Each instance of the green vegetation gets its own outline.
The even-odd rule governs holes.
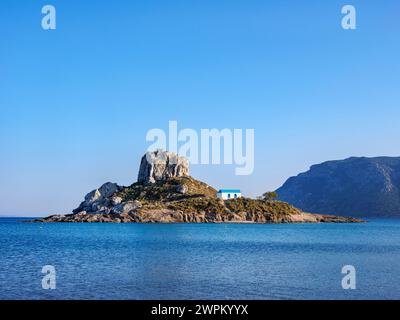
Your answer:
[[[193,198],[203,197],[216,198],[216,191],[215,189],[200,181],[196,180],[191,177],[175,177],[164,181],[160,181],[153,184],[147,184],[135,183],[116,194],[116,196],[120,196],[124,201],[131,201],[135,200],[144,201],[159,201],[163,202],[168,201],[175,201]]]
[[[198,198],[188,198],[183,201],[175,201],[168,203],[167,208],[173,210],[180,211],[184,213],[190,213],[203,212],[209,214],[220,214],[229,213],[224,205],[223,201],[215,198],[200,197]]]
[[[271,201],[276,199],[277,194],[273,192],[265,193],[262,199],[257,200],[243,197],[224,201],[216,197],[216,190],[206,184],[191,177],[175,177],[164,181],[160,181],[153,184],[145,184],[137,183],[125,188],[115,195],[122,198],[122,202],[131,201],[139,201],[141,205],[140,212],[147,212],[157,210],[166,210],[166,212],[174,212],[184,214],[205,214],[210,220],[227,219],[227,217],[238,217],[246,221],[269,222],[277,222],[288,221],[290,216],[300,214],[301,212],[287,203],[279,201]]]
[[[277,192],[273,191],[268,191],[270,192],[267,192],[262,195],[262,199],[269,201],[274,201],[277,197],[278,199],[278,195]]]
[[[251,214],[268,213],[274,217],[289,215],[294,215],[302,213],[300,210],[295,208],[289,204],[285,202],[277,201],[272,202],[263,200],[257,200],[243,197],[241,198],[225,201],[225,205],[229,211],[236,213],[245,212]]]

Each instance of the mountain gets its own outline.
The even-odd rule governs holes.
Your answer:
[[[352,157],[344,160],[330,161],[311,166],[310,170],[295,177],[289,178],[277,191],[280,200],[287,201],[304,211],[325,214],[350,215],[360,217],[400,217],[400,157],[377,157],[373,158],[361,157]]]
[[[127,187],[120,186],[114,183],[106,183],[86,195],[83,202],[70,214],[62,215],[55,215],[35,221],[40,222],[133,222],[152,223],[156,222],[167,223],[179,222],[200,223],[218,223],[222,222],[239,223],[283,223],[306,222],[359,222],[359,220],[352,218],[305,213],[285,202],[277,201],[258,200],[246,198],[238,198],[225,201],[216,197],[217,190],[205,183],[197,180],[189,175],[189,163],[186,158],[180,157],[170,152],[157,151],[145,154],[141,161],[137,182]]]

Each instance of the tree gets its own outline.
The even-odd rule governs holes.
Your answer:
[[[277,192],[273,191],[268,191],[270,192],[267,192],[262,195],[264,200],[273,201],[278,197],[278,196]]]

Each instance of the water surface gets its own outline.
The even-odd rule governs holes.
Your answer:
[[[373,220],[366,224],[285,224],[281,225],[189,224],[78,224],[55,223],[43,224],[23,223],[20,219],[2,218],[0,224],[0,299],[400,299],[400,220]],[[341,267],[349,264],[355,266],[357,271],[357,290],[343,290],[341,286]],[[44,290],[41,285],[42,275],[41,270],[44,265],[54,265],[57,273],[56,290]]]

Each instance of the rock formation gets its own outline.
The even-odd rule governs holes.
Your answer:
[[[85,200],[79,205],[79,207],[73,210],[73,213],[78,213],[84,211],[88,213],[110,213],[110,204],[119,204],[115,202],[115,198],[112,203],[111,196],[123,188],[115,183],[107,182],[99,188],[92,191],[85,196]]]
[[[183,177],[189,175],[189,163],[187,159],[183,157],[176,155],[175,153],[158,150],[154,152],[148,152],[142,157],[138,175],[138,183],[154,183],[157,181],[162,181],[174,177]]]

